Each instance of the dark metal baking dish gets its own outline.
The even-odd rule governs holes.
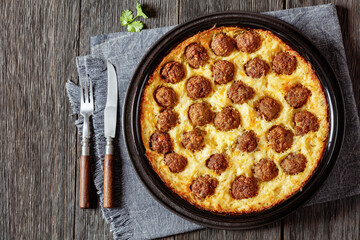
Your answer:
[[[330,66],[324,58],[308,39],[303,36],[292,26],[275,18],[259,14],[235,11],[237,12],[223,12],[206,15],[177,26],[159,39],[141,60],[129,85],[123,108],[123,132],[128,152],[137,175],[154,198],[177,215],[194,222],[208,227],[237,230],[258,227],[275,221],[286,216],[307,202],[317,191],[330,173],[339,153],[343,139],[345,118],[343,100],[340,88],[335,76]],[[154,172],[145,155],[145,149],[142,142],[139,121],[139,106],[143,88],[149,76],[165,55],[175,46],[187,38],[199,32],[215,26],[237,26],[270,30],[297,51],[312,64],[321,81],[329,106],[329,120],[330,126],[329,139],[322,160],[312,176],[302,190],[280,204],[262,212],[242,215],[230,215],[214,213],[200,209],[192,205],[167,188],[158,175]]]

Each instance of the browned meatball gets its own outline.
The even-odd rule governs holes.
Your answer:
[[[216,114],[214,121],[216,128],[222,131],[228,131],[239,127],[240,123],[240,113],[236,110],[231,107],[226,107],[220,112]]]
[[[221,173],[227,168],[227,162],[223,154],[212,154],[209,159],[206,161],[206,165],[208,168],[213,170],[220,174]]]
[[[209,57],[204,47],[198,43],[190,43],[185,49],[185,56],[188,63],[191,67],[196,69],[206,64],[209,59]]]
[[[207,97],[210,93],[212,89],[211,84],[209,80],[202,76],[194,76],[189,79],[186,86],[188,94],[191,98],[195,99]]]
[[[194,180],[190,187],[190,189],[197,197],[201,198],[205,198],[208,196],[209,196],[213,195],[218,184],[218,181],[208,175],[204,175],[206,176],[201,176]]]
[[[258,58],[256,58],[249,60],[244,66],[246,74],[251,77],[256,79],[266,75],[269,69],[269,68],[268,64],[264,61]]]
[[[193,150],[198,150],[202,148],[203,146],[204,139],[203,135],[206,133],[203,131],[198,129],[194,129],[194,130],[187,132],[183,133],[181,139],[181,141],[183,145],[186,149]]]
[[[176,93],[172,88],[163,86],[158,88],[157,89],[155,93],[155,99],[157,103],[161,106],[165,108],[170,108],[175,106],[178,102],[178,98]]]
[[[256,51],[260,46],[261,45],[261,41],[260,36],[256,33],[252,31],[246,31],[236,36],[235,41],[236,39],[237,48],[242,51],[247,53],[251,53]]]
[[[232,194],[235,199],[242,199],[251,198],[256,196],[258,192],[258,187],[257,183],[255,179],[251,177],[240,176],[235,179],[236,180],[232,183],[231,190]]]
[[[236,103],[240,104],[244,103],[252,98],[253,98],[255,92],[254,92],[253,88],[250,87],[239,81],[240,82],[234,82],[230,87],[227,93],[228,98],[234,103]]]
[[[238,136],[236,148],[237,147],[240,151],[247,152],[251,152],[255,150],[257,146],[258,140],[258,139],[255,133],[252,130],[244,132],[242,135]]]
[[[289,130],[288,130],[281,126],[275,126],[271,127],[267,135],[267,140],[269,144],[275,151],[279,153],[284,151],[290,148],[292,144],[293,140],[293,133]]]
[[[198,102],[200,103],[195,103],[190,106],[188,111],[188,115],[192,123],[197,126],[202,126],[211,122],[213,118],[213,113],[211,110],[211,105],[205,102]]]
[[[229,56],[234,49],[234,42],[230,37],[225,34],[221,33],[219,33],[214,36],[211,42],[211,43],[210,47],[215,54],[215,55],[222,56]]]
[[[213,73],[214,81],[219,84],[224,84],[228,82],[233,80],[234,76],[235,70],[234,64],[228,61],[222,60],[216,61],[213,67]]]
[[[166,153],[171,151],[172,149],[172,141],[170,135],[167,133],[157,130],[151,135],[150,140],[150,146],[151,150],[155,151],[159,153]]]
[[[165,155],[164,162],[166,166],[168,166],[171,172],[176,173],[182,172],[185,168],[188,162],[186,158],[183,156],[179,154],[175,153],[169,153]]]
[[[319,128],[319,122],[317,117],[313,114],[307,111],[301,111],[303,112],[299,112],[295,113],[294,117],[295,129],[295,135],[299,135],[301,136],[311,131],[317,131]]]
[[[254,174],[257,179],[263,181],[269,181],[275,178],[278,174],[278,169],[276,165],[273,160],[267,159],[261,159],[256,165],[254,170]]]
[[[160,130],[165,131],[169,130],[177,124],[178,120],[178,114],[170,109],[165,109],[159,113],[157,120],[158,124]]]
[[[274,99],[270,97],[264,97],[258,101],[256,105],[256,109],[259,115],[263,117],[266,121],[270,121],[277,118],[279,115],[281,109],[281,105]]]
[[[290,75],[295,71],[297,64],[297,62],[296,57],[291,55],[287,52],[281,52],[276,55],[273,61],[273,70],[278,74],[283,74]]]
[[[176,83],[182,80],[185,76],[185,71],[182,65],[182,64],[172,61],[174,62],[168,62],[167,65],[166,63],[162,69],[161,74],[161,75],[164,80],[169,83]]]
[[[307,161],[306,157],[302,154],[291,153],[285,157],[281,162],[280,165],[283,170],[288,174],[294,175],[304,171],[306,167]]]
[[[294,108],[299,108],[303,106],[307,101],[311,93],[308,89],[300,84],[296,84],[298,85],[293,86],[288,90],[286,94],[285,99],[290,106]]]

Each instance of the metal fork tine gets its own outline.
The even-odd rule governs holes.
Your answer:
[[[82,81],[80,79],[79,83],[80,82],[81,98],[81,103],[85,102],[84,101],[84,96],[83,92],[84,90]]]
[[[93,89],[92,80],[91,79],[89,80],[90,86],[90,102],[92,105],[93,108]]]
[[[86,79],[85,82],[85,102],[88,103],[89,101],[89,97],[88,84]]]

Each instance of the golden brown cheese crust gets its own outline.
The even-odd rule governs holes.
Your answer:
[[[252,29],[261,37],[261,45],[254,53],[247,53],[234,49],[230,55],[225,57],[215,55],[209,47],[213,36],[218,33],[225,33],[234,40],[236,35],[245,30],[238,27],[219,27],[201,32],[187,39],[175,47],[160,63],[149,78],[142,95],[140,119],[143,143],[146,150],[146,155],[154,170],[169,188],[183,198],[198,207],[209,211],[232,214],[242,214],[262,211],[280,203],[299,191],[313,174],[321,159],[327,142],[329,129],[328,118],[328,107],[325,96],[319,80],[311,65],[295,51],[271,32],[259,29]],[[178,173],[172,173],[164,163],[164,155],[151,150],[149,145],[150,137],[157,129],[157,117],[162,108],[154,99],[154,91],[160,86],[171,87],[177,94],[180,102],[172,109],[180,115],[177,125],[168,131],[173,141],[173,151],[187,158],[188,162],[184,170]],[[231,106],[241,114],[241,123],[238,128],[225,132],[217,130],[212,122],[198,128],[206,132],[204,136],[204,147],[200,150],[192,151],[184,148],[181,142],[181,134],[195,129],[188,117],[188,109],[191,103],[205,101],[210,104],[213,112],[218,114],[224,107]],[[293,143],[290,148],[283,152],[277,153],[269,145],[266,139],[267,132],[272,126],[281,125],[295,133],[293,115],[300,111],[308,111],[315,114],[319,121],[319,129],[315,132],[310,132],[302,136],[294,136]],[[266,182],[258,181],[258,192],[255,197],[236,200],[231,193],[231,185],[238,176],[253,177],[254,167],[258,161],[265,158],[273,160],[279,171],[275,178]],[[195,100],[189,97],[186,90],[186,83],[189,78],[198,75],[203,76],[210,80],[213,89],[206,98]],[[205,65],[197,69],[190,67],[186,60],[184,52],[187,45],[194,42],[199,43],[206,49],[209,59]],[[209,175],[219,181],[214,193],[204,199],[200,199],[192,193],[190,187],[194,180],[203,175]],[[274,98],[281,104],[281,110],[277,118],[269,121],[258,116],[255,107],[257,101],[266,96]],[[234,104],[227,96],[227,91],[234,81],[241,81],[255,90],[253,98],[242,104]],[[231,61],[235,66],[234,80],[224,84],[216,84],[213,79],[212,72],[212,66],[219,60]],[[286,174],[279,164],[289,153],[302,153],[308,160],[304,171],[295,175]],[[289,75],[275,73],[272,68],[272,62],[277,54],[285,51],[296,57],[297,66],[294,72]],[[286,92],[293,86],[300,83],[312,92],[305,105],[297,109],[292,108],[285,100]],[[161,78],[161,70],[164,65],[172,60],[181,63],[185,70],[185,76],[182,81],[175,83],[168,83]],[[244,66],[249,60],[257,57],[265,61],[270,67],[267,74],[257,79],[252,78],[245,73]],[[257,148],[251,152],[241,152],[236,147],[236,140],[239,135],[250,130],[254,131],[259,140]],[[217,153],[222,153],[227,159],[227,168],[220,174],[205,165],[210,156]]]

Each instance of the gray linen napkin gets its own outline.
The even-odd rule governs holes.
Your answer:
[[[340,27],[336,13],[336,9],[333,4],[287,10],[265,13],[285,21],[293,25],[313,42],[327,59],[333,68],[341,85],[344,97],[347,117],[344,145],[333,171],[320,190],[308,205],[323,202],[329,201],[360,194],[359,174],[360,164],[359,158],[360,154],[360,125],[351,82],[348,71]],[[173,27],[160,28],[145,30],[140,33],[115,33],[91,37],[91,55],[77,58],[78,71],[80,80],[91,78],[94,84],[95,104],[95,112],[93,118],[93,140],[96,158],[94,170],[94,182],[101,200],[103,188],[103,160],[105,145],[105,139],[103,135],[103,111],[105,106],[107,81],[105,60],[111,61],[116,67],[118,73],[119,89],[119,103],[122,107],[127,87],[137,65],[142,57],[155,41]],[[201,228],[201,226],[189,222],[173,214],[156,202],[138,180],[132,167],[125,146],[121,131],[121,113],[118,114],[118,122],[116,148],[118,159],[117,165],[116,194],[119,198],[117,202],[121,207],[113,209],[102,209],[104,218],[110,223],[115,239],[135,239],[154,238],[181,233]],[[73,113],[79,113],[79,87],[72,82],[68,82],[66,86]],[[81,133],[82,119],[78,119],[76,123]]]

